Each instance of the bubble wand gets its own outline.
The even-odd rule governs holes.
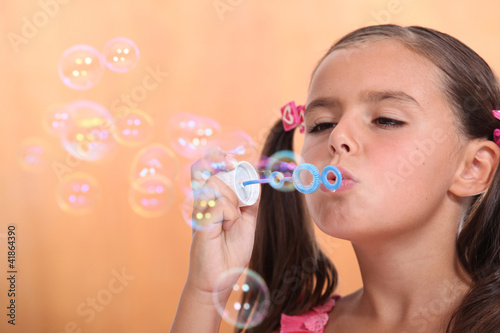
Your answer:
[[[319,187],[321,182],[328,189],[334,192],[341,186],[342,180],[342,176],[339,170],[335,167],[330,165],[324,168],[320,176],[318,169],[314,165],[307,163],[301,164],[296,167],[293,172],[292,177],[285,177],[280,171],[275,171],[267,178],[260,179],[258,174],[252,165],[245,161],[240,161],[233,171],[227,172],[221,172],[214,175],[226,183],[236,194],[238,198],[240,207],[253,205],[258,199],[260,192],[260,184],[268,184],[276,189],[280,189],[286,181],[291,181],[296,189],[301,193],[308,194],[315,192]],[[303,184],[300,179],[300,174],[305,171],[311,173],[313,178],[312,182],[308,185]],[[328,173],[334,173],[336,178],[333,184],[328,179]]]

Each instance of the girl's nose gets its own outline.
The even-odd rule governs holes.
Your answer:
[[[330,153],[332,157],[336,154],[340,155],[345,154],[353,154],[359,149],[359,145],[354,137],[355,129],[355,125],[352,120],[348,119],[341,119],[337,125],[335,126],[330,135],[328,144]]]

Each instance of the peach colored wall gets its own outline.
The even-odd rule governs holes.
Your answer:
[[[363,25],[389,22],[433,27],[457,37],[481,54],[495,70],[500,68],[499,46],[500,38],[499,4],[492,1],[377,0],[363,1],[318,0],[266,1],[229,0],[181,1],[82,0],[1,0],[0,5],[0,152],[0,332],[166,332],[170,327],[187,271],[191,230],[183,221],[181,211],[184,195],[175,183],[174,202],[166,214],[156,218],[143,218],[132,211],[127,200],[129,167],[139,148],[120,147],[112,158],[102,163],[80,162],[70,159],[58,140],[43,130],[42,120],[48,106],[77,99],[91,99],[109,108],[122,93],[129,93],[144,81],[148,69],[155,68],[169,74],[137,104],[154,119],[154,134],[151,142],[167,144],[168,121],[175,112],[183,111],[214,118],[224,128],[237,127],[245,131],[260,145],[270,125],[277,117],[279,106],[292,99],[301,102],[305,100],[311,71],[330,44],[346,33]],[[57,64],[63,51],[74,44],[89,44],[101,49],[105,42],[117,36],[125,36],[136,42],[141,52],[140,60],[135,70],[122,74],[106,71],[98,86],[86,91],[74,91],[63,85],[57,74]],[[96,178],[102,188],[102,197],[93,211],[85,215],[75,216],[62,211],[57,204],[54,193],[59,181],[53,165],[65,166],[65,172],[87,172]],[[318,234],[321,243],[334,260],[340,272],[340,294],[350,293],[361,285],[355,259],[348,243],[324,237]],[[16,326],[7,325],[7,226],[16,224],[16,254],[17,264]],[[27,137],[39,137],[48,143],[47,167],[36,173],[23,171],[17,162],[20,143]],[[112,300],[93,316],[80,314],[88,299],[112,294]],[[226,12],[218,13],[213,5],[222,3],[230,7]],[[182,168],[189,164],[188,159],[178,156],[177,161]],[[38,26],[30,31],[24,26],[35,19]],[[128,278],[120,282],[114,279],[123,271]],[[124,287],[114,294],[106,293],[110,288],[116,291],[121,282]],[[12,41],[15,35],[23,40],[19,45]]]

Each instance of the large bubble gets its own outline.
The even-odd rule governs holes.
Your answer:
[[[199,158],[208,152],[215,149],[216,145],[213,138],[220,132],[220,125],[214,119],[203,117],[188,113],[176,113],[170,120],[169,125],[167,128],[167,137],[169,142],[175,151],[186,158],[193,159]]]
[[[87,100],[79,100],[69,104],[68,109],[70,117],[69,127],[62,135],[61,140],[64,147],[71,155],[79,159],[87,161],[96,161],[104,159],[112,151],[116,144],[111,133],[114,121],[108,110],[101,105],[95,102]]]
[[[95,86],[100,80],[104,72],[104,66],[101,54],[94,48],[88,45],[76,45],[64,51],[58,65],[58,73],[63,83],[71,89],[80,90],[87,90]]]
[[[139,51],[137,47],[134,42],[129,39],[122,37],[117,37],[107,42],[104,48],[103,53],[104,60],[107,67],[112,71],[122,73],[127,72],[136,67],[139,59]]]
[[[90,175],[82,172],[74,172],[63,177],[58,185],[56,197],[59,207],[64,211],[71,214],[78,215],[89,213],[91,211],[95,208],[100,199],[101,193],[101,189],[96,179]]]
[[[264,320],[268,313],[270,302],[269,292],[265,281],[255,272],[249,269],[239,268],[235,268],[225,272],[218,278],[214,287],[213,296],[214,303],[217,310],[224,320],[236,327],[242,329],[247,329],[258,325]]]

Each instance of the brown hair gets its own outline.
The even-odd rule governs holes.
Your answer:
[[[257,222],[254,247],[249,267],[260,274],[267,283],[270,294],[270,305],[268,314],[260,325],[252,329],[247,329],[246,332],[269,332],[280,328],[280,318],[282,313],[292,315],[301,313],[309,310],[314,306],[324,303],[331,295],[335,289],[337,281],[337,273],[334,266],[328,258],[320,249],[315,239],[313,226],[306,207],[303,196],[299,191],[283,192],[274,189],[270,186],[262,186]],[[262,152],[264,156],[271,156],[277,152],[285,150],[293,150],[293,131],[285,132],[281,121],[278,121],[271,130]]]
[[[302,197],[297,191],[285,193],[263,186],[254,249],[249,266],[262,275],[269,286],[271,293],[278,291],[283,297],[278,302],[271,296],[272,310],[266,320],[251,332],[268,332],[278,328],[281,313],[292,314],[300,313],[326,300],[334,290],[336,283],[336,272],[333,266],[319,249],[313,237],[313,233]],[[456,116],[458,127],[465,137],[493,140],[493,133],[500,123],[492,114],[492,110],[500,108],[500,93],[497,80],[490,67],[477,53],[455,38],[432,29],[415,26],[380,25],[362,28],[349,33],[332,46],[319,63],[333,51],[366,43],[388,39],[397,41],[416,53],[426,58],[440,70],[443,90],[449,104]],[[471,287],[449,320],[447,332],[500,332],[500,172],[498,167],[487,191],[472,198],[472,203],[465,217],[463,226],[457,238],[457,251],[460,262],[472,281]],[[271,156],[274,152],[285,149],[291,149],[292,133],[282,131],[281,123],[277,123],[267,140],[263,152],[264,156]],[[288,285],[285,280],[287,268],[294,265],[300,265],[303,258],[312,258],[314,262],[313,269],[308,275],[301,268],[293,274],[296,284]]]

